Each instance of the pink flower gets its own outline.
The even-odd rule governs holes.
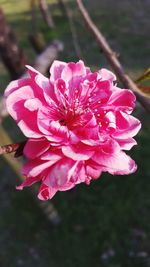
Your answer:
[[[136,171],[136,163],[122,150],[129,150],[137,143],[133,138],[137,133],[141,126],[139,120],[130,115],[134,108],[135,96],[130,90],[118,88],[114,82],[116,78],[114,74],[104,68],[92,73],[90,69],[84,66],[82,61],[75,63],[66,63],[55,60],[50,70],[50,79],[45,77],[30,66],[27,65],[29,77],[11,82],[6,89],[5,93],[7,100],[7,107],[10,114],[16,121],[21,130],[28,139],[24,149],[24,154],[28,160],[22,170],[27,179],[17,188],[21,189],[25,186],[29,186],[38,181],[42,181],[38,197],[43,200],[52,198],[57,191],[62,191],[70,189],[82,182],[89,184],[92,179],[96,179],[100,176],[102,172],[108,172],[112,174],[128,174]]]

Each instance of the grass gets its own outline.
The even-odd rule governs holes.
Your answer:
[[[138,146],[131,152],[138,165],[138,170],[135,174],[128,176],[112,176],[105,174],[98,180],[92,182],[90,186],[82,185],[71,191],[58,193],[52,201],[62,218],[61,224],[56,227],[50,224],[36,204],[28,189],[21,192],[16,192],[15,187],[19,182],[14,174],[1,158],[0,165],[1,180],[0,197],[0,206],[1,212],[0,227],[1,231],[0,242],[0,266],[5,267],[31,266],[42,267],[79,267],[83,266],[106,267],[150,267],[150,226],[149,222],[150,218],[150,184],[149,180],[150,174],[149,166],[150,158],[150,136],[149,115],[145,114],[141,109],[137,108],[136,113],[143,121],[143,128],[137,138]],[[120,53],[120,57],[126,69],[132,77],[136,77],[144,69],[149,67],[149,20],[150,5],[148,1],[131,1],[127,0],[122,2],[117,0],[93,1],[85,0],[87,7],[96,23],[102,30],[115,50]],[[17,35],[19,42],[32,62],[35,53],[30,46],[27,37],[31,27],[28,1],[23,0],[19,1],[14,0],[4,1],[0,0],[2,6]],[[58,38],[64,41],[65,49],[60,58],[64,60],[77,60],[67,22],[53,0],[52,11],[56,26],[53,31],[49,31],[39,18],[38,29],[43,32],[47,41]],[[86,30],[75,8],[74,9],[75,21],[80,44],[82,48],[83,56],[89,66],[95,69],[101,66],[108,66],[103,54],[99,50],[92,37]],[[16,126],[10,118],[3,123],[13,139],[22,138],[16,130]],[[5,87],[9,79],[6,71],[1,64],[1,88]]]

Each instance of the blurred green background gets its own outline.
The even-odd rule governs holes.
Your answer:
[[[150,157],[150,117],[138,103],[134,114],[142,120],[143,126],[137,137],[138,146],[132,149],[130,154],[136,161],[138,165],[138,170],[135,174],[128,176],[112,176],[104,173],[99,180],[92,182],[90,186],[80,185],[71,191],[58,193],[51,202],[57,210],[62,222],[56,226],[49,222],[37,204],[29,189],[19,192],[15,190],[15,186],[20,181],[1,157],[0,164],[0,176],[1,180],[0,195],[0,267],[59,267],[81,267],[85,266],[104,267],[150,267]],[[130,76],[134,79],[150,66],[150,0],[144,0],[85,0],[84,2],[94,21],[104,34],[112,47],[120,56],[121,62]],[[16,34],[20,47],[23,49],[30,65],[33,61],[36,55],[27,37],[34,32],[31,26],[31,9],[29,0],[0,0],[0,5],[5,13],[7,19]],[[49,7],[56,27],[51,31],[44,22],[37,6],[37,31],[42,32],[47,44],[56,38],[64,42],[64,51],[59,55],[59,60],[70,61],[78,60],[75,52],[68,22],[56,0],[48,1]],[[79,43],[82,53],[82,57],[93,70],[103,67],[110,68],[103,54],[97,46],[91,34],[87,31],[76,7],[75,0],[67,2],[73,12],[73,17]],[[3,125],[14,141],[21,140],[22,136],[11,118],[4,119]],[[10,80],[8,73],[0,61],[0,81],[1,95]]]

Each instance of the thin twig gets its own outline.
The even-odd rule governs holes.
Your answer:
[[[107,41],[101,32],[96,26],[93,22],[88,13],[81,0],[76,0],[77,5],[80,12],[89,30],[91,31],[95,38],[102,51],[103,51],[107,59],[117,75],[123,84],[126,88],[130,88],[135,94],[137,98],[137,99],[145,109],[146,110],[149,112],[150,112],[150,100],[143,96],[137,86],[133,81],[125,72],[122,65],[121,64],[116,56],[116,53],[112,50]]]
[[[39,0],[39,5],[41,12],[42,15],[44,20],[49,28],[52,29],[53,29],[55,25],[54,26],[54,22],[52,16],[48,7],[48,5],[46,1],[47,0]]]
[[[31,18],[32,28],[30,28],[31,31],[35,33],[36,31],[37,33],[37,18],[36,5],[36,1],[34,0],[30,0],[30,8],[31,12],[30,10],[31,14]]]
[[[64,0],[59,0],[59,2],[60,2],[66,16],[68,18],[68,22],[69,24],[72,37],[73,45],[74,45],[74,49],[76,54],[79,59],[83,58],[80,46],[78,40],[77,32],[76,29],[73,17],[73,14],[71,9],[68,5]]]
[[[26,141],[25,142],[17,143],[10,144],[6,145],[0,146],[0,155],[12,153],[16,152],[15,153],[15,157],[21,156],[23,153],[23,149],[25,145]]]

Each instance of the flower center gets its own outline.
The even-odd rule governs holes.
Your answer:
[[[58,117],[57,119],[62,126],[66,126],[70,129],[72,129],[76,127],[81,127],[86,123],[85,118],[87,118],[86,113],[90,113],[95,116],[95,117],[99,125],[100,123],[100,117],[99,108],[101,104],[101,102],[100,95],[95,91],[96,87],[95,85],[93,89],[87,90],[85,94],[83,94],[83,89],[82,87],[65,93],[60,95],[60,103],[58,107],[57,105],[57,113]]]
[[[82,126],[83,122],[82,116],[84,113],[84,111],[80,109],[81,110],[75,109],[77,108],[73,108],[68,107],[68,108],[62,109],[64,110],[60,109],[59,115],[61,115],[59,119],[59,123],[63,126],[67,126],[70,129],[72,129],[79,126]]]

